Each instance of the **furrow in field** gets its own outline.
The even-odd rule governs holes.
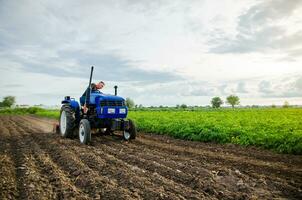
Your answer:
[[[8,120],[7,117],[2,117],[0,121],[1,132],[0,147],[0,179],[0,199],[14,199],[18,196],[17,181],[15,167],[15,165],[13,157],[11,154],[11,148],[9,140],[10,135],[9,130],[7,127]]]
[[[45,179],[44,180],[43,184],[50,185],[54,195],[50,198],[55,199],[88,199],[88,196],[83,193],[79,188],[76,188],[72,182],[68,177],[58,166],[50,157],[44,150],[42,150],[40,146],[34,141],[33,140],[31,135],[26,136],[28,137],[24,137],[24,140],[28,142],[31,146],[32,151],[35,163],[40,174],[43,174]]]
[[[155,162],[143,165],[142,168],[150,167],[151,170],[156,170],[156,166],[153,165],[158,162],[166,166],[167,164],[167,160],[174,161],[171,163],[179,163],[183,166],[177,168],[182,172],[188,172],[188,173],[196,176],[196,180],[191,182],[192,186],[197,190],[199,186],[202,190],[207,183],[198,184],[198,174],[202,174],[200,180],[207,180],[204,182],[210,182],[206,179],[213,180],[218,180],[219,184],[213,184],[214,187],[220,184],[225,190],[231,190],[238,191],[238,189],[246,188],[250,191],[259,191],[266,190],[267,196],[271,195],[269,188],[273,187],[278,192],[274,192],[277,196],[282,191],[281,193],[287,192],[286,196],[293,194],[294,196],[300,194],[297,190],[301,184],[290,181],[285,181],[277,177],[271,178],[258,172],[262,172],[261,168],[250,171],[237,165],[237,163],[232,163],[227,165],[223,162],[217,162],[217,160],[212,161],[206,156],[201,160],[196,159],[196,157],[186,156],[168,151],[162,151],[162,149],[156,148],[148,148],[144,145],[137,145],[136,141],[122,144],[116,141],[111,141],[110,137],[99,139],[94,144],[106,145],[112,147],[120,146],[111,152],[118,152],[119,148],[122,150],[122,155],[129,151],[128,153],[134,155],[131,159],[124,156],[119,157],[125,160],[125,162],[135,162],[135,157],[142,157],[147,160],[149,152],[152,155],[158,157],[153,160]],[[241,184],[241,180],[245,180],[245,185],[250,187],[234,187],[227,182],[232,182],[235,184]],[[173,175],[170,170],[171,179],[176,180],[181,177],[181,174]],[[168,176],[166,171],[162,168],[161,172],[163,176]],[[108,139],[111,142],[103,142]],[[140,152],[139,155],[135,152]],[[166,164],[162,162],[166,162]]]
[[[260,184],[265,186],[265,188],[267,184],[271,184],[268,187],[274,188],[281,191],[283,193],[287,193],[284,195],[290,195],[297,196],[301,195],[299,190],[301,190],[302,180],[302,173],[300,166],[294,166],[297,168],[290,168],[278,165],[277,163],[275,167],[275,165],[269,162],[266,163],[246,157],[241,158],[239,155],[239,157],[227,155],[219,155],[214,152],[204,151],[203,149],[199,150],[193,149],[187,146],[186,147],[169,144],[155,143],[151,140],[141,138],[136,141],[139,145],[146,146],[150,149],[159,150],[157,151],[165,152],[172,157],[174,155],[183,158],[187,157],[198,162],[207,162],[213,166],[218,165],[217,170],[226,167],[233,169],[233,170],[240,169],[241,173],[245,174],[252,177],[256,180],[260,180]]]
[[[222,162],[225,164],[229,163],[231,165],[239,164],[245,166],[249,169],[258,168],[262,168],[269,173],[274,173],[279,174],[280,172],[288,174],[289,172],[294,177],[298,175],[302,176],[302,169],[298,167],[290,168],[286,166],[280,165],[277,162],[273,165],[269,162],[260,161],[258,160],[243,156],[236,156],[221,154],[214,152],[202,149],[198,149],[192,148],[188,146],[183,146],[168,144],[161,142],[155,142],[149,139],[141,138],[136,141],[140,145],[144,145],[151,149],[156,149],[167,152],[170,152],[170,154],[181,155],[189,156],[195,158],[206,158],[215,162]]]
[[[155,172],[160,173],[165,177],[171,179],[176,182],[186,185],[190,184],[196,178],[196,174],[192,175],[179,170],[179,165],[180,163],[174,162],[164,155],[159,156],[152,153],[154,152],[143,149],[137,150],[129,143],[124,142],[124,143],[117,142],[109,144],[97,144],[99,138],[95,138],[95,142],[94,144],[98,149],[102,149],[105,152],[116,157],[121,160],[129,164],[135,165],[152,173]],[[111,140],[108,136],[106,139]],[[207,174],[202,174],[205,175]]]
[[[247,176],[240,173],[236,173],[230,169],[225,167],[219,166],[219,170],[215,171],[207,166],[196,165],[196,161],[193,165],[192,160],[188,160],[185,162],[174,161],[169,155],[163,154],[157,155],[158,152],[150,151],[146,149],[134,148],[134,146],[143,148],[145,147],[135,145],[134,142],[120,144],[120,142],[106,144],[97,144],[100,139],[96,137],[96,141],[94,144],[100,149],[109,154],[111,154],[127,163],[140,168],[151,173],[157,173],[166,178],[190,188],[188,191],[192,190],[207,194],[213,198],[215,197],[219,199],[221,198],[226,199],[230,198],[232,199],[246,196],[245,192],[250,192],[257,190],[252,183],[253,180],[247,180]],[[245,179],[245,185],[240,188],[232,186]],[[271,194],[267,188],[266,191],[266,195],[271,197]],[[259,187],[263,190],[263,186],[257,186]],[[106,140],[110,140],[109,136]],[[229,184],[231,181],[233,185]]]
[[[80,146],[81,150],[79,151],[78,147],[73,144],[69,147],[75,151],[73,152],[82,152],[78,154],[84,163],[94,170],[98,170],[101,176],[110,176],[116,179],[120,185],[124,187],[128,187],[132,184],[137,185],[131,188],[136,188],[136,193],[142,194],[144,198],[161,198],[163,194],[165,194],[172,198],[174,195],[174,198],[183,198],[182,194],[185,195],[185,198],[202,198],[204,194],[201,194],[196,191],[189,189],[185,186],[177,184],[171,180],[167,179],[166,182],[163,182],[166,178],[155,172],[154,173],[151,178],[142,178],[147,175],[142,173],[139,177],[137,174],[142,172],[137,171],[137,166],[133,166],[125,162],[120,160],[109,154],[103,154],[96,156],[89,151],[95,152],[94,149],[88,146]],[[165,186],[158,188],[158,182],[162,182],[160,184]],[[156,181],[154,177],[159,177]],[[186,193],[181,191],[189,191]],[[99,155],[102,152],[98,152]],[[169,192],[170,189],[173,192]]]
[[[27,198],[32,199],[48,199],[52,197],[53,193],[51,186],[47,185],[40,186],[40,183],[47,181],[47,176],[41,174],[35,161],[31,148],[31,144],[26,142],[23,135],[22,135],[25,131],[20,125],[15,122],[13,118],[9,118],[9,124],[8,128],[10,132],[10,139],[11,153],[13,157],[15,165],[15,171],[17,182],[17,188],[18,192],[17,199],[23,199]]]
[[[97,137],[93,135],[92,146],[79,145],[78,140],[63,139],[58,135],[51,133],[53,120],[43,119],[37,120],[33,117],[22,116],[10,119],[16,130],[28,137],[28,142],[33,141],[34,150],[41,152],[42,156],[33,153],[29,163],[37,170],[37,174],[43,178],[43,169],[46,165],[50,165],[51,174],[61,180],[69,182],[82,197],[96,198],[100,197],[112,199],[119,198],[187,198],[206,198],[241,199],[252,198],[257,199],[280,198],[284,197],[294,199],[302,198],[302,165],[301,156],[281,155],[255,149],[240,147],[233,145],[223,145],[177,140],[167,136],[149,135],[139,135],[137,139],[129,142],[125,142],[115,136]],[[49,188],[57,195],[61,195],[60,190],[54,189],[57,183],[63,187],[60,181],[55,182],[51,182]],[[63,189],[68,194],[72,187],[66,187]],[[12,164],[16,165],[17,161],[13,155]],[[261,157],[261,153],[267,154]],[[8,144],[12,144],[11,139]],[[113,196],[111,191],[115,192]]]
[[[223,144],[207,143],[195,141],[190,141],[178,139],[171,138],[170,136],[165,135],[161,135],[146,133],[141,133],[139,137],[147,140],[151,140],[155,143],[163,143],[167,145],[184,146],[188,146],[191,148],[202,150],[205,150],[219,154],[232,156],[239,157],[239,156],[262,161],[267,162],[272,162],[282,166],[289,167],[291,168],[294,165],[302,165],[302,161],[301,156],[284,154],[278,154],[271,151],[258,148],[254,147],[245,147],[233,144]]]
[[[174,199],[180,198],[175,194],[168,192],[170,191],[165,191],[163,187],[159,187],[155,185],[150,179],[145,176],[147,175],[139,176],[141,174],[140,169],[134,167],[121,162],[113,156],[104,153],[99,150],[94,152],[92,148],[87,149],[87,147],[84,147],[80,149],[77,148],[73,150],[79,150],[82,152],[79,156],[83,162],[87,164],[90,168],[99,173],[99,175],[109,177],[117,181],[119,187],[126,187],[134,193],[137,197],[147,199],[155,199],[169,196]],[[164,194],[168,196],[164,196]]]
[[[91,169],[84,163],[81,160],[76,153],[79,152],[72,152],[66,144],[67,142],[74,143],[70,145],[77,145],[72,140],[64,139],[52,134],[46,133],[39,133],[40,130],[33,127],[29,127],[28,130],[36,134],[32,134],[34,141],[38,143],[43,150],[49,155],[52,160],[56,161],[56,163],[64,173],[68,174],[72,182],[85,193],[89,195],[90,198],[122,199],[129,198],[133,198],[131,192],[124,188],[118,187],[116,182],[106,177],[99,176],[96,172]]]
[[[203,194],[198,193],[198,192],[179,184],[174,182],[171,180],[161,176],[159,173],[147,171],[140,168],[136,165],[133,165],[122,160],[118,158],[112,153],[110,149],[105,150],[106,146],[99,146],[95,147],[90,147],[89,149],[86,147],[82,147],[83,155],[84,160],[88,155],[92,159],[87,159],[87,163],[89,163],[94,167],[99,165],[103,165],[102,169],[105,171],[98,171],[103,175],[112,176],[119,180],[120,184],[125,187],[135,188],[139,195],[144,198],[161,198],[164,196],[175,199],[194,198],[205,198]],[[96,167],[96,171],[101,168]],[[159,184],[163,187],[158,187]],[[92,162],[97,162],[93,164]]]

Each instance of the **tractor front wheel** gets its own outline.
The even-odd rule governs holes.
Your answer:
[[[79,130],[79,137],[80,143],[85,144],[87,144],[91,142],[91,130],[90,123],[87,119],[83,119],[80,121]]]
[[[129,119],[129,129],[123,131],[123,139],[127,141],[131,139],[135,139],[136,138],[136,134],[137,132],[136,127],[133,121]]]

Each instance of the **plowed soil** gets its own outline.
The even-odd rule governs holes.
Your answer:
[[[255,148],[246,148],[233,145],[222,145],[178,140],[165,136],[140,133],[136,140],[128,142],[123,141],[120,136],[92,136],[92,144],[88,146],[79,144],[78,139],[65,139],[52,132],[53,120],[38,118],[31,116],[0,116],[0,199],[153,199],[302,199],[302,156],[279,154]]]

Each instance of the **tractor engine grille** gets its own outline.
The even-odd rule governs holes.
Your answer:
[[[123,101],[118,101],[104,100],[106,101],[102,101],[100,102],[101,106],[125,106],[125,102]]]

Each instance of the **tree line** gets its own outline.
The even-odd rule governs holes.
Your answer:
[[[238,105],[240,104],[240,100],[238,96],[232,95],[228,96],[226,99],[226,103],[232,106],[233,109],[236,106],[234,105]],[[225,102],[219,97],[213,97],[211,101],[211,104],[213,108],[217,108],[221,107],[221,105]]]
[[[15,104],[15,97],[13,96],[7,96],[2,99],[4,100],[0,102],[0,107],[10,107]]]
[[[234,108],[235,106],[240,104],[240,100],[238,96],[232,95],[231,95],[226,98],[226,103],[230,105]],[[224,103],[223,100],[219,97],[213,97],[211,101],[211,104],[213,108],[217,108],[222,107],[220,106]],[[125,102],[127,107],[132,108],[141,108],[144,107],[140,104],[141,105],[136,105],[132,99],[128,97],[127,97]],[[188,106],[186,104],[182,104],[180,105],[176,105],[176,108],[181,108],[186,109]],[[163,106],[159,106],[159,108],[163,108]]]
[[[226,98],[225,102],[219,97],[217,96],[212,98],[210,102],[211,106],[203,106],[210,108],[210,107],[215,108],[219,108],[225,103],[229,105],[233,108],[235,108],[235,106],[240,105],[240,99],[238,96],[234,95],[230,95]],[[168,106],[162,106],[164,105],[156,106],[145,107],[141,104],[135,104],[134,100],[130,99],[132,98],[127,97],[125,103],[127,107],[131,109],[132,108],[138,109],[145,108],[153,108],[166,109],[170,107]],[[185,104],[178,104],[173,108],[180,109],[185,109],[195,107],[201,107],[199,106],[189,106]],[[287,108],[291,107],[288,101],[287,102],[286,100],[282,106],[283,108]],[[247,106],[250,107],[262,107],[257,105],[253,105],[251,106]],[[273,104],[271,106],[272,108],[276,108],[277,106]]]
[[[10,107],[15,104],[15,97],[13,96],[7,96],[2,99],[4,100],[0,102],[0,107]],[[232,106],[234,108],[235,105],[239,105],[240,101],[239,102],[239,97],[234,95],[231,95],[227,97],[226,102]],[[219,108],[224,103],[222,99],[219,97],[214,97],[213,99],[212,97],[211,103],[213,108]],[[132,99],[128,97],[127,99],[126,97],[126,106],[130,108],[141,108],[144,107],[140,104],[141,105],[136,105]],[[182,105],[178,105],[175,107],[182,108],[187,108],[187,105],[185,104],[180,104]]]
[[[240,104],[240,99],[238,96],[234,95],[231,95],[227,97],[225,102],[219,97],[217,96],[212,98],[210,103],[212,108],[219,108],[225,103],[231,105],[233,109],[235,106]],[[3,98],[3,101],[0,101],[0,107],[10,107],[15,104],[16,100],[14,96],[7,96]],[[145,107],[141,104],[137,105],[138,104],[135,104],[134,100],[128,97],[127,96],[125,103],[128,108],[143,108]],[[176,105],[176,108],[185,109],[189,107],[185,104],[179,104],[181,105]],[[288,101],[285,101],[282,107],[286,108],[290,107]],[[165,106],[160,105],[159,108],[164,108]],[[272,108],[276,107],[273,103]]]

